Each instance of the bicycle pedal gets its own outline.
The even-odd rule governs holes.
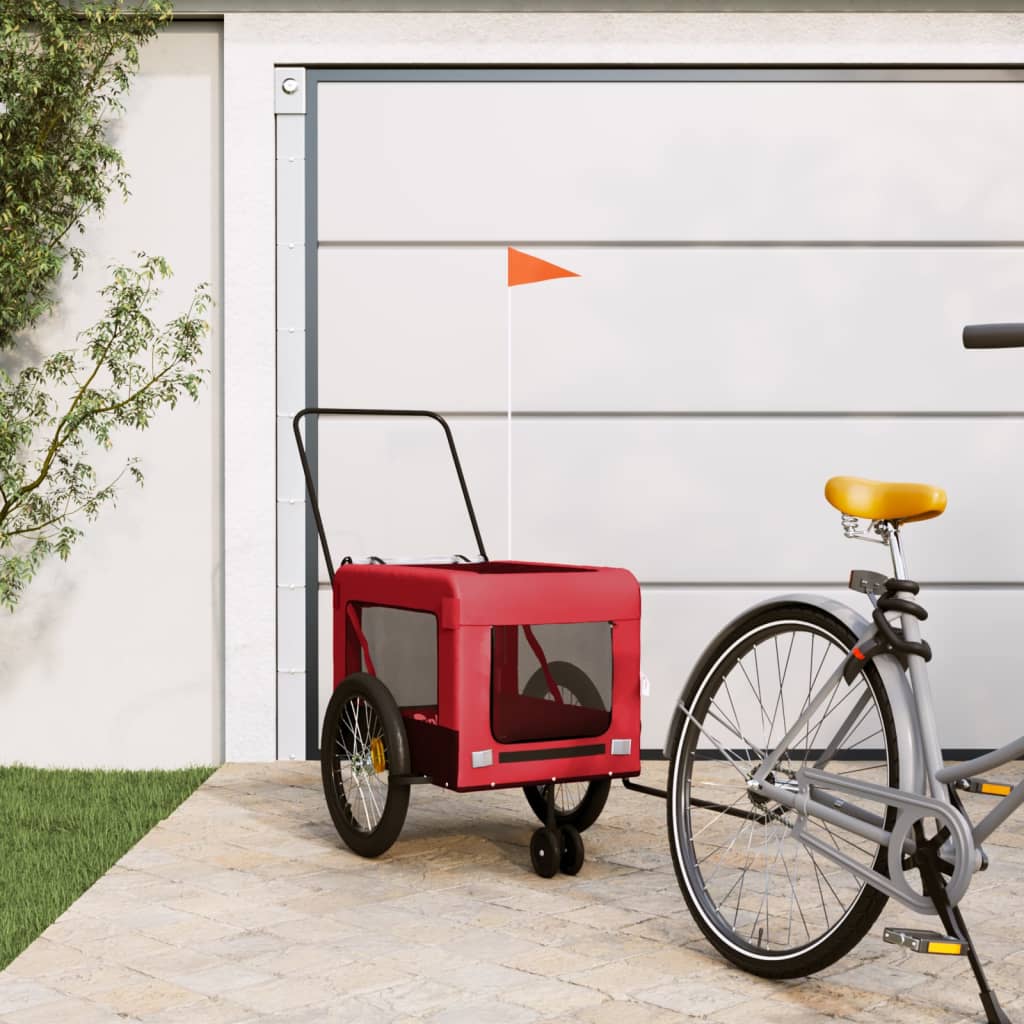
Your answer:
[[[932,931],[915,929],[885,927],[882,941],[907,948],[916,953],[953,956],[967,955],[970,946],[961,940]]]
[[[1010,795],[1013,789],[1011,784],[995,782],[979,778],[962,779],[956,784],[956,788],[964,792],[977,793],[993,796],[1005,797]]]

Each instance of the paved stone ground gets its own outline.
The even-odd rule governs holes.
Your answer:
[[[983,1019],[964,959],[916,956],[881,943],[881,923],[913,925],[912,917],[891,902],[873,932],[848,957],[813,979],[773,984],[729,968],[706,944],[685,909],[671,866],[661,801],[614,787],[606,812],[586,835],[587,861],[580,876],[541,880],[530,871],[527,843],[535,823],[519,791],[456,795],[427,786],[414,789],[405,832],[389,854],[376,861],[361,860],[342,847],[325,811],[316,764],[227,765],[130,852],[0,976],[0,1024],[258,1024],[312,1024],[316,1022],[406,1022],[502,1024],[549,1020],[620,1024],[690,1021],[797,1024],[821,1021],[939,1024]],[[1024,1022],[1024,820],[1019,819],[989,844],[994,867],[975,879],[964,909],[1010,1017]],[[664,778],[665,765],[651,763],[644,771],[656,785]]]

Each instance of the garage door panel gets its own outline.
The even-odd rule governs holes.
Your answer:
[[[1024,581],[1024,543],[1012,524],[1024,502],[1024,485],[1015,469],[1024,438],[1021,419],[625,418],[516,419],[513,430],[513,552],[516,558],[628,566],[642,581],[752,583],[762,581],[797,584],[845,579],[852,566],[888,571],[885,548],[843,539],[837,513],[821,497],[825,479],[844,472],[894,479],[920,479],[947,487],[951,507],[941,519],[905,528],[911,572],[920,580],[970,581]],[[325,421],[321,428],[320,483],[324,518],[336,562],[345,554],[393,557],[473,553],[471,532],[441,432],[434,423],[372,421]],[[506,535],[505,421],[456,416],[451,423],[490,556],[504,558]],[[988,544],[978,544],[978,523],[990,523]]]
[[[586,241],[591,240],[1018,239],[1024,237],[1024,209],[1016,183],[1024,149],[1016,83],[866,82],[453,82],[324,83],[319,86],[319,180],[320,240]]]
[[[1004,410],[1019,408],[1024,361],[1020,353],[966,353],[959,342],[963,323],[1021,318],[1024,250],[1011,248],[761,249],[537,247],[536,254],[581,273],[580,278],[513,290],[514,411],[731,411],[742,412]],[[507,296],[504,247],[327,247],[320,254],[319,392],[339,404],[430,406],[458,411],[504,411],[506,402]]]
[[[935,652],[930,667],[940,738],[945,748],[989,748],[1011,740],[1020,730],[1016,722],[986,713],[982,709],[1017,707],[1020,701],[1020,653],[1014,639],[1024,615],[1024,591],[1016,589],[993,591],[927,588],[920,595],[930,615],[922,630]],[[734,617],[755,603],[784,592],[766,588],[734,589],[702,588],[643,591],[642,666],[651,683],[651,695],[642,702],[642,748],[662,748],[673,711],[690,673],[707,644]],[[845,589],[815,589],[857,609],[866,618],[871,611],[867,601]],[[975,710],[965,715],[964,700]],[[740,702],[744,697],[738,690],[734,698]]]
[[[1024,250],[942,249],[598,249],[555,252],[583,276],[561,288],[518,289],[514,295],[514,409],[596,411],[893,411],[1021,409],[1024,355],[997,362],[963,350],[960,337],[963,323],[1024,317],[1019,283],[1024,279]]]
[[[380,407],[421,407],[462,411],[504,410],[506,403],[506,352],[507,318],[506,253],[504,247],[354,248],[325,247],[319,253],[318,372],[320,403]]]
[[[827,477],[845,473],[893,479],[921,480],[948,488],[951,507],[941,519],[906,527],[909,566],[915,578],[952,581],[1024,581],[1024,542],[1013,524],[1024,505],[1024,486],[1017,468],[1024,441],[1024,423],[1019,419],[893,419],[567,418],[517,420],[514,427],[513,515],[516,557],[629,566],[643,581],[821,581],[845,579],[851,567],[888,570],[888,557],[883,546],[845,541],[840,531],[839,513],[826,504],[821,492]],[[985,543],[979,543],[978,524],[987,524]]]

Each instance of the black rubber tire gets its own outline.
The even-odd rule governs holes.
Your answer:
[[[577,791],[582,784],[574,783],[562,784],[556,783],[555,810],[555,822],[558,827],[571,825],[581,833],[595,822],[603,810],[611,788],[611,778],[592,779],[582,792]],[[579,703],[592,707],[601,707],[603,702],[597,687],[585,672],[570,662],[554,661],[549,664],[549,668],[560,689],[568,691]],[[547,786],[524,786],[524,795],[541,824],[547,824]],[[523,692],[526,697],[543,698],[550,695],[543,670],[539,669],[529,679]]]
[[[321,737],[321,762],[323,787],[329,812],[340,837],[353,852],[368,858],[377,857],[391,847],[400,834],[408,810],[410,787],[393,781],[393,775],[408,776],[410,769],[409,748],[400,711],[392,695],[379,679],[364,673],[354,673],[346,678],[336,687],[326,710]],[[375,793],[384,800],[379,819],[371,822],[369,812],[363,811],[368,820],[361,823],[359,812],[346,795],[342,779],[343,765],[348,765],[350,778],[366,778],[367,791],[376,783]],[[371,762],[372,771],[354,767],[352,759],[342,756],[341,747],[364,761],[371,756],[370,745],[356,738],[350,723],[358,721],[372,726],[383,747],[383,756],[388,776],[386,791],[375,776],[381,774]]]
[[[833,923],[826,914],[822,932],[802,945],[792,945],[792,932],[786,935],[787,948],[771,949],[769,943],[753,945],[753,930],[759,919],[756,915],[749,939],[725,919],[710,893],[712,880],[703,878],[695,844],[701,832],[694,832],[690,801],[693,766],[701,760],[691,756],[697,745],[697,727],[684,717],[682,726],[670,734],[667,816],[669,842],[678,882],[694,919],[712,945],[733,964],[755,975],[776,979],[802,977],[830,966],[853,948],[876,921],[888,898],[866,884]],[[823,635],[846,652],[858,639],[843,622],[813,606],[797,603],[753,611],[740,618],[706,650],[694,671],[681,698],[681,706],[689,710],[694,722],[706,721],[709,704],[741,657],[749,657],[756,645],[785,630]],[[899,786],[899,753],[890,704],[877,669],[869,662],[854,684],[864,678],[874,699],[887,754],[878,774],[888,773],[888,785]],[[886,850],[880,847],[871,867],[886,875]],[[785,836],[779,840],[781,862],[792,864],[792,853],[781,854]],[[761,739],[746,734],[746,742],[757,745]],[[768,928],[767,880],[764,930]],[[732,792],[715,798],[727,804]],[[842,656],[838,649],[832,653],[838,661]],[[889,810],[888,826],[895,818]],[[810,692],[806,679],[800,684]],[[700,842],[713,842],[709,836]]]
[[[559,865],[561,872],[567,875],[575,876],[583,866],[585,858],[585,852],[583,840],[578,830],[571,825],[565,825],[558,830],[561,842],[561,853]]]
[[[556,874],[559,868],[561,845],[560,839],[556,831],[543,827],[536,830],[531,837],[530,848],[531,862],[537,875],[544,878],[551,878]]]

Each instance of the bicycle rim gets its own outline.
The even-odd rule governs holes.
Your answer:
[[[768,963],[776,975],[781,961],[800,961],[802,974],[833,961],[857,941],[885,901],[855,874],[802,844],[793,834],[797,813],[749,791],[746,783],[842,663],[855,638],[836,622],[813,613],[752,623],[723,644],[686,703],[690,711],[674,755],[670,792],[673,853],[687,900],[706,933],[724,953],[751,970]],[[799,768],[812,766],[882,784],[895,784],[896,747],[888,701],[872,667],[848,685],[842,681],[805,725],[773,771],[768,781],[794,789]],[[804,828],[867,868],[880,868],[882,861],[878,845],[811,818]]]

